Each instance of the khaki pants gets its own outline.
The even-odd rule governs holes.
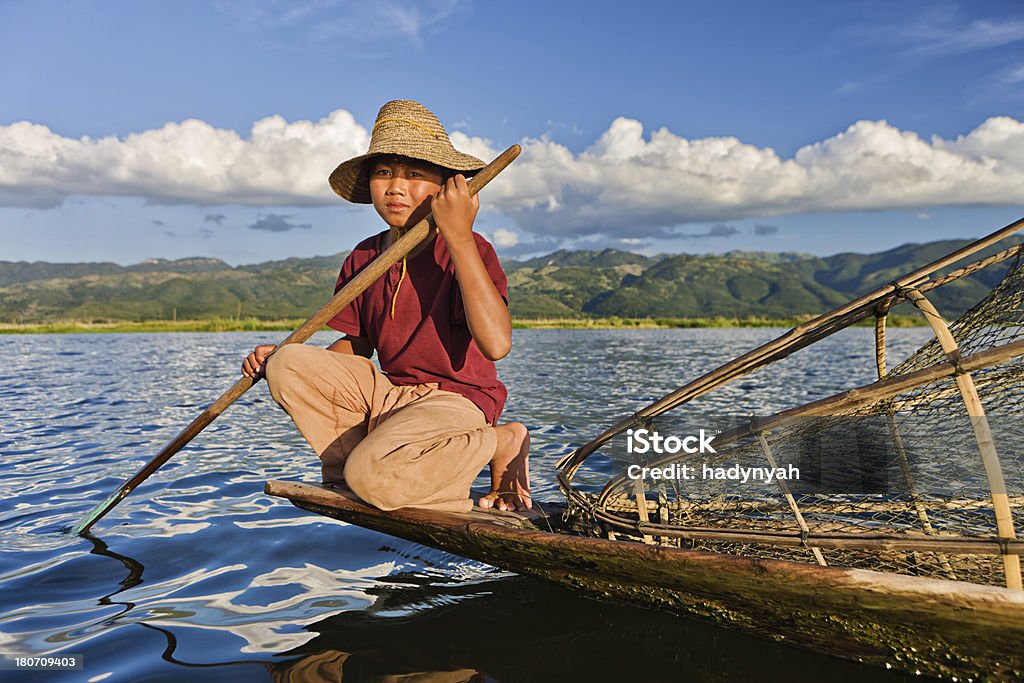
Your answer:
[[[266,377],[273,398],[289,413],[298,429],[321,458],[324,483],[344,483],[363,500],[385,511],[410,506],[465,513],[474,505],[468,494],[473,481],[494,454],[498,438],[481,410],[464,396],[437,388],[436,384],[396,386],[367,358],[294,343],[277,349],[266,366]]]

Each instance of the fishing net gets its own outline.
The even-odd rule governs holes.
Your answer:
[[[582,534],[743,556],[858,568],[995,585],[1019,586],[1019,555],[1024,544],[1013,531],[1024,526],[1024,263],[1019,245],[933,280],[916,274],[808,324],[769,345],[699,379],[616,426],[560,463],[560,483],[569,503],[567,518]],[[762,381],[772,381],[771,364],[850,324],[874,316],[877,382],[767,417],[732,419],[715,431],[713,452],[636,455],[634,439],[641,433],[696,434],[698,425],[710,426],[713,420],[688,410],[692,401],[734,378],[756,370]],[[905,300],[914,303],[937,336],[891,370],[886,368],[885,320],[891,307]],[[938,316],[927,292],[1006,263],[1006,274],[988,294],[948,327]],[[602,489],[572,482],[585,460],[596,453],[604,471],[617,472]]]

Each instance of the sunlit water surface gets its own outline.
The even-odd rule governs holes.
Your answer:
[[[90,540],[66,532],[234,381],[240,360],[253,345],[275,340],[273,334],[180,334],[0,336],[0,652],[7,656],[83,654],[82,671],[0,672],[17,680],[133,681],[138,680],[389,680],[405,674],[419,681],[651,680],[737,680],[781,676],[791,680],[857,680],[891,675],[662,613],[598,602],[471,561],[311,514],[262,493],[266,479],[317,479],[317,458],[260,384],[98,523]],[[531,429],[534,493],[540,502],[562,500],[553,478],[553,463],[603,429],[713,367],[781,333],[781,329],[704,330],[516,330],[513,354],[498,366],[511,395],[503,419],[523,421]],[[704,401],[706,410],[764,414],[874,380],[871,331],[853,328],[762,372],[736,381]],[[930,336],[924,328],[889,331],[890,357],[901,360]],[[326,346],[333,338],[320,334],[309,342]]]

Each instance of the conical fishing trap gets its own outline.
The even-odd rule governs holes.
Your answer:
[[[1014,531],[1024,523],[1024,246],[1006,239],[1024,225],[1024,219],[809,322],[695,380],[617,424],[558,463],[560,485],[569,503],[567,517],[578,531],[600,537],[754,557],[850,567],[1021,588],[1020,554],[1024,546]],[[687,433],[695,437],[686,444],[696,450],[699,427],[712,431],[711,419],[694,411],[695,399],[755,370],[763,382],[772,382],[774,363],[837,332],[874,317],[875,382],[765,417],[734,419],[714,430],[713,449],[688,454],[679,448]],[[914,306],[933,330],[934,338],[892,369],[887,368],[885,330],[891,309],[904,301]],[[940,287],[949,302],[967,290],[965,278],[991,286],[989,293],[950,325],[945,322],[933,302]],[[594,454],[611,459],[618,474],[600,488],[583,485],[573,479]],[[654,453],[649,436],[657,432],[673,452]],[[635,446],[645,437],[645,455],[637,455]],[[949,270],[967,260],[988,254],[987,258]],[[792,393],[792,387],[778,386],[780,394]]]

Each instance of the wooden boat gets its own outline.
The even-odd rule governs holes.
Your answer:
[[[315,485],[270,481],[266,490],[305,509],[524,574],[553,581],[590,595],[699,616],[757,635],[854,660],[938,676],[997,679],[1024,678],[1024,599],[1020,562],[1024,547],[1014,528],[1024,522],[1024,364],[1024,245],[1018,243],[948,273],[946,269],[1024,228],[1023,219],[809,322],[702,376],[630,416],[559,461],[557,477],[568,506],[544,505],[545,514],[532,516],[479,510],[463,515],[407,509],[385,513],[365,506],[343,491]],[[713,464],[763,463],[774,470],[808,438],[826,435],[841,467],[849,466],[851,451],[834,448],[834,421],[869,419],[881,424],[887,451],[886,474],[901,487],[882,491],[795,489],[781,479],[752,493],[735,483],[678,480],[667,486],[664,477],[627,475],[627,466],[597,491],[576,484],[573,477],[593,454],[615,461],[604,448],[630,428],[654,428],[654,419],[739,377],[768,366],[843,329],[874,317],[876,382],[733,427],[716,437]],[[926,293],[1007,261],[1011,266],[987,296],[952,324],[945,323]],[[908,301],[923,313],[936,338],[892,369],[886,363],[885,323],[891,307]],[[679,466],[686,456],[674,454],[643,463],[649,469]]]
[[[385,513],[362,503],[344,489],[316,484],[272,480],[266,484],[266,493],[287,499],[302,509],[523,574],[546,579],[603,600],[614,600],[708,618],[713,622],[777,641],[880,666],[941,676],[969,676],[1011,680],[1024,672],[1024,592],[963,582],[738,556],[574,535],[562,522],[563,507],[543,503],[546,514],[528,515],[477,509],[466,515],[408,508]]]

